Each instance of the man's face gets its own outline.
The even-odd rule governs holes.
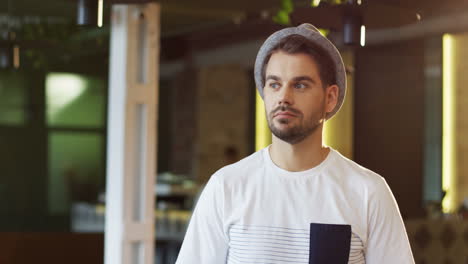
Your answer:
[[[337,86],[333,85],[324,89],[319,73],[318,67],[314,60],[309,55],[301,53],[297,54],[290,54],[280,51],[272,54],[266,68],[264,94],[264,100],[269,128],[276,137],[291,144],[297,144],[316,131],[320,128],[325,120],[325,115],[333,109],[334,105],[329,99],[335,97],[336,99]]]

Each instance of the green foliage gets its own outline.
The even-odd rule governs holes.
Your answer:
[[[318,4],[322,1],[320,0],[311,0],[310,6],[312,7],[316,7],[320,5]]]
[[[273,17],[273,21],[276,23],[283,25],[289,25],[291,24],[290,20],[289,15],[294,9],[293,1],[291,0],[281,0],[281,7],[277,14]]]
[[[109,28],[105,27],[101,28],[77,26],[72,20],[55,21],[51,23],[46,20],[30,22],[23,18],[18,18],[18,22],[13,30],[16,36],[15,41],[19,46],[21,50],[21,67],[27,67],[35,69],[49,69],[55,65],[72,65],[78,63],[85,63],[86,58],[97,58],[108,52]]]

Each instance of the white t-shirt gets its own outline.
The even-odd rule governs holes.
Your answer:
[[[347,254],[344,262],[336,260],[324,262],[329,263],[405,264],[414,262],[405,228],[395,200],[388,186],[382,177],[344,157],[332,148],[326,159],[319,165],[309,170],[298,172],[290,172],[280,168],[272,162],[268,149],[265,148],[238,162],[220,169],[210,178],[199,199],[193,214],[176,263],[181,264],[266,263],[290,263],[319,264],[320,255],[329,254],[326,259],[334,259],[334,255]]]

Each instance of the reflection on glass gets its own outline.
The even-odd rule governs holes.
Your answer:
[[[144,262],[144,244],[141,242],[133,242],[132,244],[131,242],[132,255],[131,260],[132,258],[132,263],[139,264],[143,264]]]
[[[98,127],[102,127],[104,121],[105,107],[105,82],[97,78],[75,74],[67,73],[51,73],[47,75],[46,84],[47,122],[49,126],[77,126],[81,127],[85,126]]]
[[[103,138],[100,134],[69,132],[51,132],[49,135],[49,146],[48,150],[49,162],[48,197],[49,211],[53,214],[60,214],[67,213],[72,202],[86,202],[93,203],[97,200],[99,192],[104,188],[105,175],[103,175],[105,164],[103,154]]]
[[[24,77],[20,73],[11,71],[2,71],[0,74],[0,125],[22,125],[25,123],[26,111],[26,85]]]

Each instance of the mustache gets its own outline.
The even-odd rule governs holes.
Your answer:
[[[270,112],[270,115],[273,116],[276,112],[281,111],[288,111],[292,113],[297,115],[301,115],[302,113],[298,110],[294,108],[287,106],[281,105],[283,106],[279,106],[274,109]]]

